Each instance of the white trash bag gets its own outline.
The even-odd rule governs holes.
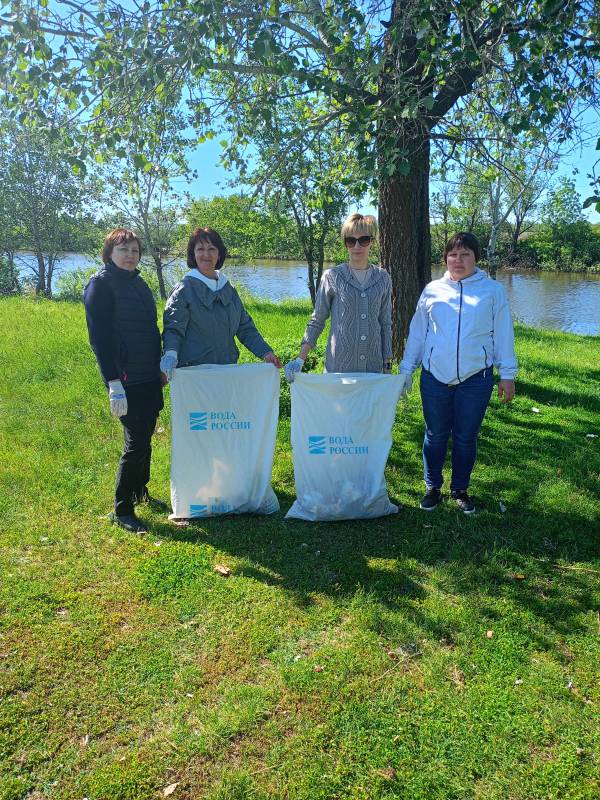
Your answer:
[[[279,409],[279,372],[272,364],[245,364],[241,365],[203,365],[177,369],[171,384],[172,434],[171,465],[171,500],[173,511],[171,518],[203,518],[222,514],[245,513],[271,514],[279,510],[279,504],[271,485],[271,478]]]
[[[292,407],[291,418],[291,434],[297,498],[285,518],[327,521],[378,517],[397,512],[398,507],[390,502],[384,477],[384,471],[392,441],[391,432],[400,392],[400,376],[371,373],[346,373],[300,374],[296,376],[291,388]]]

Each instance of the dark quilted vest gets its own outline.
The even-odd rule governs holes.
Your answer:
[[[155,300],[149,287],[141,277],[139,271],[128,272],[109,263],[97,275],[110,286],[115,300],[113,330],[116,360],[122,375],[121,380],[126,385],[132,385],[160,379],[159,365],[161,354],[161,342],[157,322],[157,314]]]

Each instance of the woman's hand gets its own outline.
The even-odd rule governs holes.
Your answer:
[[[412,388],[413,379],[411,375],[400,373],[399,377],[400,379],[400,391],[399,400],[407,400],[407,395],[411,392]]]
[[[499,381],[498,388],[498,396],[501,402],[508,403],[512,401],[515,395],[515,384],[514,380],[505,379]]]
[[[160,360],[160,371],[167,376],[168,382],[172,381],[174,373],[178,360],[177,352],[173,350],[167,350]]]
[[[271,351],[263,357],[263,361],[267,363],[271,363],[280,370],[282,368],[282,364],[278,357]]]
[[[110,410],[112,415],[119,418],[126,415],[128,411],[128,403],[126,394],[121,381],[117,379],[108,382]]]
[[[284,370],[284,374],[285,378],[289,383],[293,383],[296,375],[300,373],[305,362],[300,356],[285,365]]]

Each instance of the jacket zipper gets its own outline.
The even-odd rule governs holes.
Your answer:
[[[462,282],[460,282],[460,292],[459,315],[457,337],[457,348],[456,352],[457,364],[457,379],[459,383],[461,382],[459,374],[459,359],[460,337],[461,321],[462,311],[463,293],[463,289]]]

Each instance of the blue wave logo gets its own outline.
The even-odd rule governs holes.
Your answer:
[[[190,505],[190,509],[189,512],[190,518],[194,518],[206,516],[208,511],[208,505]]]
[[[189,422],[190,430],[207,430],[207,412],[189,412]]]
[[[326,454],[326,436],[309,436],[308,438],[309,454]]]

